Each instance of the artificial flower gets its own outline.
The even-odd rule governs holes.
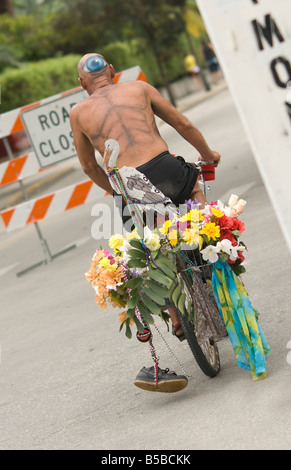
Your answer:
[[[177,245],[178,241],[178,234],[177,230],[171,230],[173,231],[169,232],[168,236],[169,242],[173,248],[174,247]]]
[[[201,233],[207,236],[209,241],[210,240],[212,239],[214,240],[219,238],[220,234],[220,227],[214,223],[213,222],[209,222],[202,228]]]
[[[166,220],[163,225],[159,230],[162,235],[167,235],[171,226],[173,225],[173,222],[170,220]]]
[[[133,239],[137,238],[135,239],[140,239],[140,237],[137,230],[135,228],[132,232],[128,233],[127,232],[126,239],[129,240]]]
[[[124,322],[126,320],[127,316],[127,312],[126,311],[122,311],[124,312],[119,313],[119,319],[120,323]],[[132,325],[134,324],[134,322],[133,318],[131,318],[129,324]]]
[[[202,256],[205,261],[208,261],[212,263],[215,263],[219,258],[218,254],[219,250],[220,249],[213,245],[208,245],[207,247],[202,250],[201,251]]]
[[[152,231],[146,226],[144,229],[144,240],[143,240],[145,244],[150,251],[155,251],[159,249],[160,245],[160,240],[157,234]]]
[[[122,246],[125,239],[123,236],[124,235],[117,234],[112,236],[111,237],[109,240],[109,247],[115,251],[116,252],[120,251],[120,247]]]
[[[239,199],[239,197],[237,195],[231,194],[230,199],[229,197],[228,205],[231,207],[237,204]]]
[[[191,246],[194,244],[197,245],[199,242],[199,235],[198,226],[197,229],[193,228],[189,229],[186,229],[182,234],[182,238],[185,242]]]
[[[110,259],[109,259],[106,257],[105,257],[101,259],[98,266],[101,268],[103,267],[104,268],[109,271],[115,271],[117,268],[117,264],[115,263],[111,263]]]
[[[229,255],[230,259],[230,260],[234,261],[236,260],[238,256],[237,251],[237,247],[233,246],[230,240],[228,239],[223,239],[222,241],[217,243],[217,245],[216,245],[219,250],[220,251],[225,253]]]
[[[219,218],[223,216],[224,216],[224,212],[222,210],[218,209],[217,209],[214,207],[211,208],[212,213],[215,217]]]

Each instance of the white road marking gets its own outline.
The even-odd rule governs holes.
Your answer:
[[[226,203],[229,199],[232,194],[234,194],[238,196],[240,198],[242,198],[242,195],[248,191],[254,186],[256,185],[256,182],[251,182],[246,184],[229,190],[219,198],[220,201],[224,203]]]
[[[21,263],[18,262],[16,263],[15,263],[7,267],[0,269],[0,277],[4,275],[8,272],[12,270]]]
[[[69,246],[76,245],[74,246],[79,247],[85,244],[90,240],[92,240],[92,239],[91,235],[90,237],[87,237],[79,239],[75,241],[73,241],[67,245],[66,244],[65,249],[71,247]]]

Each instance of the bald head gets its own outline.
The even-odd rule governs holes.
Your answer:
[[[79,62],[78,67],[79,77],[79,81],[82,87],[87,90],[89,94],[93,93],[96,89],[107,84],[112,84],[112,80],[115,74],[114,68],[108,64],[104,57],[100,54],[96,53],[90,53],[83,56]]]
[[[95,53],[91,53],[83,56],[80,61],[78,67],[79,75],[89,74],[92,75],[99,75],[105,71],[108,67],[108,64],[103,56],[99,54]]]

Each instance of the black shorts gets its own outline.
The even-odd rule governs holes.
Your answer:
[[[164,195],[170,198],[175,205],[183,204],[190,196],[199,174],[199,170],[191,163],[185,161],[183,157],[179,156],[175,157],[166,151],[146,163],[136,168],[147,177],[155,187],[159,189]]]
[[[151,182],[159,190],[166,196],[170,198],[175,205],[184,204],[186,200],[190,199],[190,196],[199,175],[199,170],[191,163],[185,161],[183,157],[179,156],[175,157],[167,151],[165,151],[146,163],[138,167],[137,170],[144,174]],[[122,217],[124,224],[128,219],[128,217]],[[124,210],[125,203],[122,206]]]

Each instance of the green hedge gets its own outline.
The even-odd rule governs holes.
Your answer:
[[[29,63],[17,69],[8,69],[0,75],[0,81],[2,98],[2,102],[0,106],[0,114],[53,95],[79,86],[78,79],[77,66],[81,56],[77,55],[67,55],[67,56],[44,60],[34,63]],[[108,62],[113,64],[114,68],[118,72],[134,66],[139,65],[145,74],[148,82],[157,87],[163,84],[156,58],[152,51],[147,47],[142,48],[142,42],[134,40],[129,43],[115,42],[104,47],[98,51],[105,56]],[[180,50],[181,52],[174,54],[172,59],[167,65],[167,75],[170,82],[186,74],[183,64],[184,57],[188,52],[184,40],[181,40]]]
[[[81,56],[69,55],[68,56],[45,60],[35,63],[30,63],[18,69],[7,69],[4,73],[0,75],[1,95],[2,101],[0,107],[0,114],[15,108],[20,107],[50,96],[79,86],[78,79],[77,66]]]

